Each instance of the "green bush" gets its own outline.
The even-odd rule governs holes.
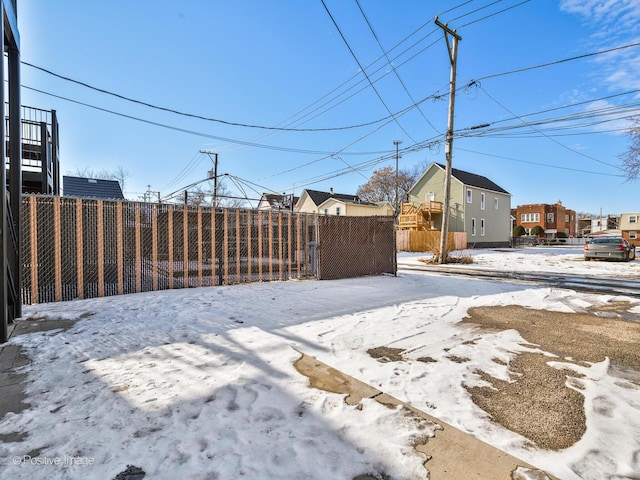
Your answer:
[[[513,232],[513,236],[515,237],[519,237],[523,236],[526,232],[526,231],[522,225],[518,225],[514,227]]]

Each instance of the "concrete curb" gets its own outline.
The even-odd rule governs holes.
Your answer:
[[[554,477],[466,433],[371,386],[345,374],[299,351],[302,356],[294,365],[299,373],[309,378],[311,387],[334,393],[346,395],[345,402],[350,405],[358,405],[363,398],[374,399],[384,405],[394,407],[401,406],[415,415],[440,426],[434,437],[429,439],[426,444],[416,446],[416,449],[428,458],[424,465],[429,472],[429,480],[467,480],[471,479],[482,480],[518,480],[528,478],[534,478],[538,480],[558,480]]]

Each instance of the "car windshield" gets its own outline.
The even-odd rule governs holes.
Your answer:
[[[598,244],[596,243],[605,244],[615,244],[622,243],[622,239],[618,238],[600,238],[596,239],[593,239],[591,243]]]

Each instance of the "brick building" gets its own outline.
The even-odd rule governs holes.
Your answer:
[[[512,213],[515,219],[515,225],[521,225],[525,230],[528,235],[535,226],[539,226],[544,229],[546,238],[551,239],[556,238],[558,233],[563,233],[570,237],[576,236],[577,215],[575,211],[568,209],[563,206],[561,200],[554,204],[537,204],[519,205]]]

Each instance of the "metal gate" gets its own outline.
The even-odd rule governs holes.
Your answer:
[[[318,279],[329,280],[379,274],[396,274],[396,258],[395,229],[393,217],[358,217],[336,216],[320,216],[317,221],[318,229],[317,262],[318,268],[317,275]]]

